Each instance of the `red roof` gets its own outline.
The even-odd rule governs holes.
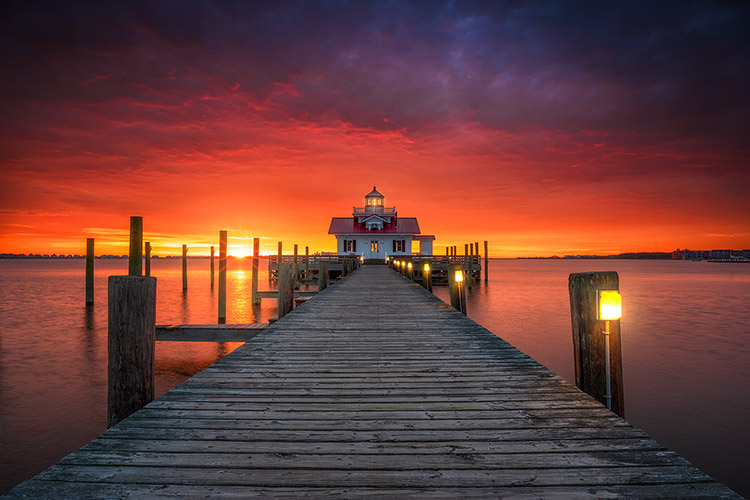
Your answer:
[[[392,222],[384,225],[383,229],[379,230],[370,230],[366,229],[365,225],[356,223],[353,217],[342,218],[334,217],[332,219],[328,234],[350,234],[363,233],[386,234],[419,234],[420,230],[416,218],[412,218],[400,217],[392,219]],[[395,223],[397,219],[397,226]]]

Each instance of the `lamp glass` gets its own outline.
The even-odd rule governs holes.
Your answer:
[[[463,280],[463,272],[461,271],[456,271],[455,274],[455,281],[458,282],[462,282]]]
[[[599,290],[598,303],[598,310],[599,320],[617,320],[621,318],[621,296],[617,290]]]
[[[412,264],[410,261],[407,265],[408,269],[412,269]]]
[[[430,267],[428,263],[424,264],[424,268],[423,268],[425,272],[429,272],[430,271]]]

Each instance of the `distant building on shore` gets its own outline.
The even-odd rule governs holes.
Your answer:
[[[328,233],[337,237],[337,253],[341,255],[354,255],[361,256],[366,260],[383,260],[389,256],[424,255],[432,255],[435,236],[421,234],[418,222],[415,217],[399,217],[395,207],[385,207],[384,196],[374,188],[365,197],[364,207],[353,207],[352,217],[333,217]],[[413,248],[415,243],[419,244],[417,249]]]
[[[750,260],[750,250],[747,249],[743,250],[719,249],[709,250],[698,250],[698,251],[679,248],[672,252],[672,258],[679,260],[691,260],[695,261],[704,260],[729,261],[741,261]]]

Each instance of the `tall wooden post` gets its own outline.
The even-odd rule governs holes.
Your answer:
[[[292,311],[294,306],[294,269],[288,264],[280,264],[278,270],[278,312],[277,316],[279,320],[284,316]]]
[[[212,291],[214,287],[214,281],[215,267],[214,263],[215,257],[215,248],[212,244],[212,246],[210,246],[210,287]]]
[[[143,225],[143,219],[139,216],[130,216],[130,230],[129,253],[129,270],[128,275],[133,276],[142,276],[142,247]]]
[[[156,291],[156,278],[136,276],[109,276],[108,286],[108,427],[111,427],[153,400],[154,396],[154,363],[155,341]]]
[[[425,261],[420,264],[423,266],[422,271],[422,285],[430,292],[432,292],[431,265],[431,261]]]
[[[617,272],[587,272],[570,274],[568,282],[570,301],[574,351],[575,375],[576,385],[582,390],[606,405],[606,378],[604,321],[597,320],[598,290],[619,290],[619,278]],[[610,346],[611,398],[612,411],[624,418],[624,399],[620,324],[620,320],[611,320],[609,327]]]
[[[182,286],[183,292],[187,291],[187,245],[183,243],[182,248]]]
[[[145,245],[144,256],[144,276],[148,277],[151,276],[151,261],[150,263],[151,255],[151,246],[150,242],[145,242],[144,247]]]
[[[446,256],[449,256],[449,249],[446,245]]]
[[[309,246],[305,246],[305,280],[309,280],[310,278],[309,263]]]
[[[472,290],[473,278],[473,268],[474,248],[473,243],[469,243],[468,277],[467,284],[468,288]]]
[[[299,276],[298,253],[298,245],[294,243],[294,263],[293,267],[294,281],[294,288],[295,290],[299,289]]]
[[[258,294],[258,283],[259,261],[259,238],[255,237],[257,238],[253,238],[253,248],[252,271],[252,284],[251,301],[253,305],[261,304],[261,300]]]
[[[219,265],[218,306],[218,323],[222,324],[226,322],[226,282],[227,260],[227,231],[220,231],[219,258]]]
[[[86,245],[86,254],[85,277],[85,305],[92,305],[94,301],[94,238],[87,238]]]
[[[276,275],[278,280],[279,267],[282,263],[282,243],[280,240],[278,243],[277,265],[277,271]]]
[[[466,287],[464,286],[463,265],[461,264],[450,264],[448,267],[448,278],[451,306],[466,315]],[[456,279],[458,273],[460,279]]]
[[[484,281],[486,284],[488,280],[490,266],[489,261],[489,257],[487,253],[487,240],[484,240]]]
[[[318,263],[318,291],[321,291],[327,288],[328,280],[328,262],[319,260]]]

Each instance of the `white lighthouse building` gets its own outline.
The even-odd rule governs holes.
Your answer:
[[[352,217],[333,217],[328,233],[337,236],[337,254],[362,256],[365,260],[382,261],[388,257],[415,255],[432,255],[432,245],[435,237],[431,235],[421,235],[417,219],[413,217],[399,217],[395,207],[384,207],[384,196],[373,187],[372,191],[365,196],[365,203],[363,207],[353,207]]]

